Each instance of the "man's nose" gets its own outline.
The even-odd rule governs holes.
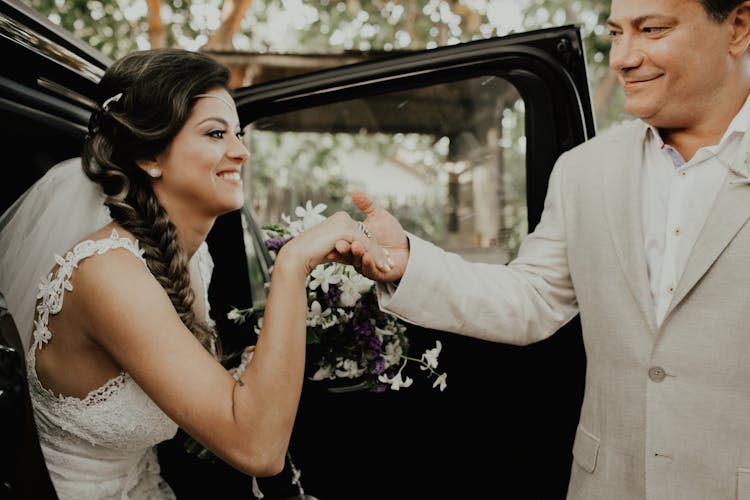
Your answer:
[[[638,42],[633,36],[626,34],[621,34],[613,42],[610,51],[609,66],[620,74],[629,69],[640,66],[645,56],[643,49]]]

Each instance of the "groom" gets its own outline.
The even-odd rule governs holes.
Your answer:
[[[340,247],[366,275],[379,281],[381,307],[412,323],[492,341],[521,345],[541,341],[580,313],[587,358],[585,394],[573,448],[574,460],[567,497],[573,499],[721,499],[750,498],[750,189],[750,54],[750,0],[612,0],[609,24],[612,40],[610,66],[617,72],[625,93],[625,111],[638,118],[603,133],[561,156],[551,176],[542,221],[526,239],[517,258],[507,266],[469,263],[403,231],[396,219],[359,192],[352,193],[356,204],[367,216],[365,223],[381,245],[389,249],[396,268],[387,274],[378,272],[360,247]]]

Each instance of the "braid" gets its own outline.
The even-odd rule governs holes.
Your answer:
[[[191,283],[188,258],[181,246],[177,243],[175,226],[170,222],[166,213],[150,189],[145,189],[140,185],[135,185],[124,202],[109,205],[111,214],[121,225],[135,236],[144,252],[144,257],[151,272],[165,291],[183,323],[187,326],[204,347],[210,351],[215,338],[215,332],[206,322],[198,319],[193,308],[195,297]],[[135,203],[128,203],[132,198]]]

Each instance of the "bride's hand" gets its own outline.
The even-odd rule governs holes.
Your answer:
[[[364,248],[362,260],[384,273],[391,271],[388,255],[378,243],[364,232],[362,224],[355,221],[345,212],[341,211],[330,216],[323,221],[307,229],[296,236],[282,247],[276,259],[295,261],[304,265],[305,273],[308,273],[319,264],[334,261],[350,264],[354,263],[341,256],[337,249],[337,245],[351,245],[355,243]]]

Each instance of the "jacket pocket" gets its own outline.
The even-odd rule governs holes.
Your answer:
[[[740,467],[738,470],[737,495],[737,500],[750,500],[750,468]]]
[[[575,462],[583,469],[589,473],[593,473],[595,469],[601,440],[589,432],[579,424],[577,428],[572,451]],[[750,480],[750,476],[748,476],[747,480]]]

